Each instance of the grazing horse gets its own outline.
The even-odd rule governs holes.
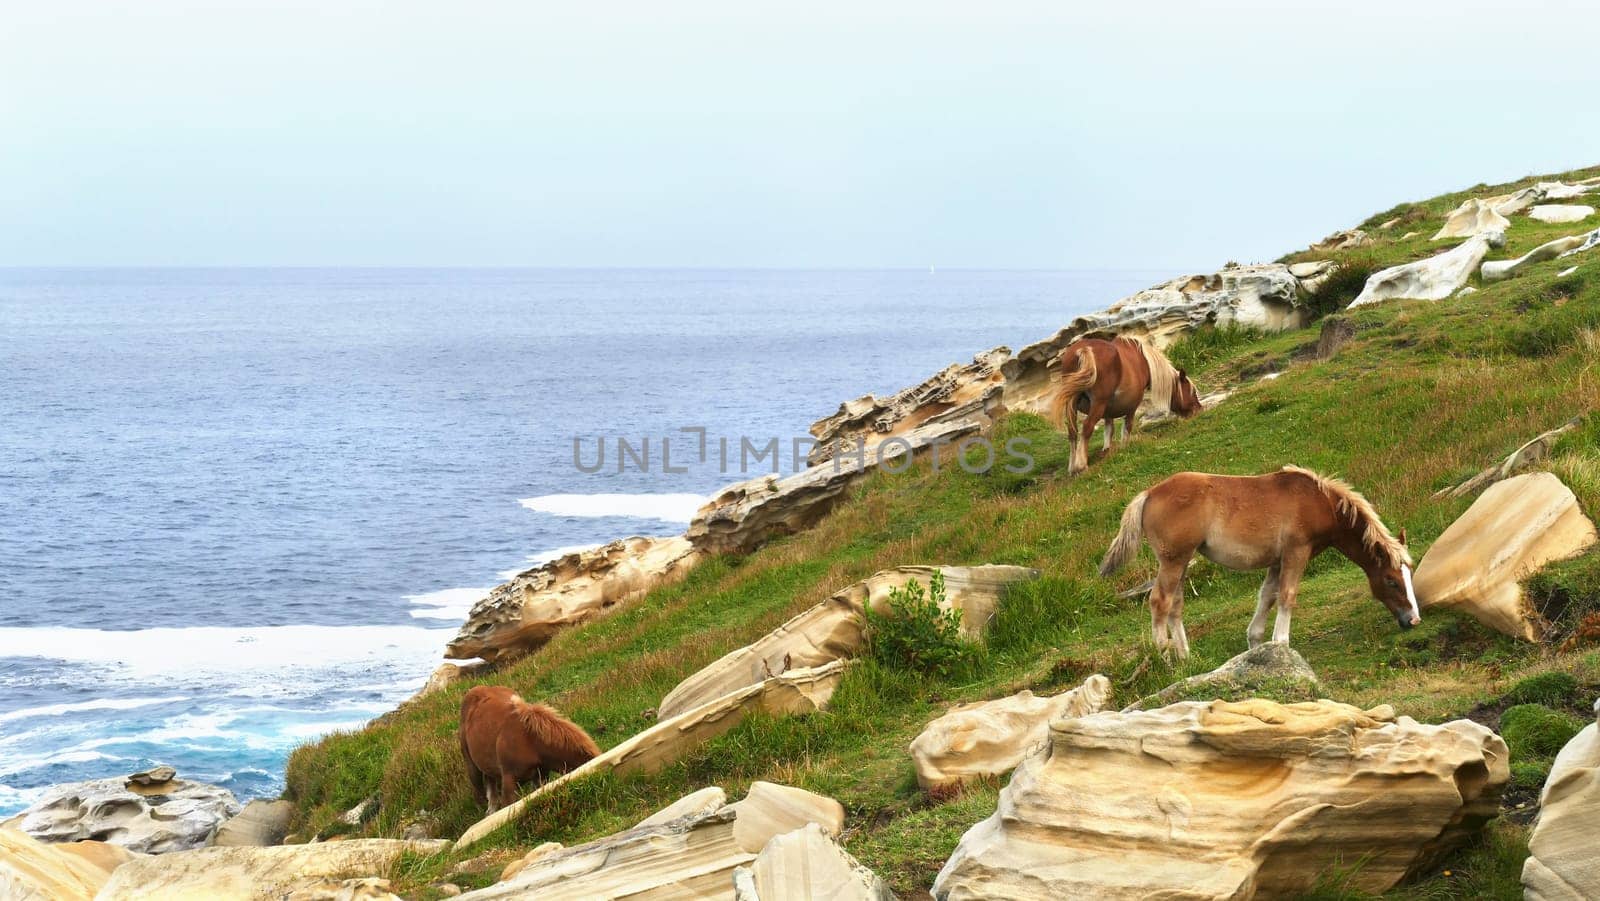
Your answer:
[[[1268,608],[1277,603],[1273,641],[1287,642],[1301,576],[1312,557],[1332,546],[1365,571],[1372,595],[1392,613],[1402,630],[1420,623],[1404,529],[1396,539],[1385,527],[1370,503],[1347,483],[1287,465],[1282,470],[1249,478],[1186,472],[1176,474],[1135,497],[1122,514],[1121,525],[1100,566],[1102,576],[1114,573],[1137,554],[1142,538],[1147,539],[1161,564],[1150,597],[1154,638],[1158,648],[1174,647],[1181,658],[1189,653],[1183,622],[1183,574],[1196,551],[1223,567],[1238,571],[1268,569],[1246,637],[1252,649],[1264,641]]]
[[[1080,339],[1067,346],[1059,356],[1063,375],[1054,409],[1056,425],[1066,424],[1072,451],[1068,473],[1077,473],[1087,468],[1089,439],[1103,418],[1105,425],[1105,450],[1111,450],[1115,419],[1124,418],[1123,444],[1130,438],[1136,427],[1136,415],[1147,393],[1153,402],[1178,415],[1188,418],[1202,410],[1196,390],[1184,371],[1176,368],[1149,340],[1118,337],[1113,340]],[[1079,412],[1087,414],[1080,434],[1078,419]]]
[[[485,801],[489,814],[514,800],[519,795],[519,784],[537,777],[542,780],[554,774],[566,772],[600,754],[597,746],[584,730],[544,704],[529,704],[507,687],[479,685],[469,690],[463,698],[459,731],[460,744],[475,798]]]

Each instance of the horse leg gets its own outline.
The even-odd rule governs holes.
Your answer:
[[[1083,467],[1087,468],[1088,454],[1088,443],[1096,428],[1103,419],[1106,406],[1104,402],[1096,400],[1091,396],[1090,407],[1085,419],[1081,434],[1083,435],[1082,454]]]
[[[458,730],[459,743],[465,762],[470,785],[471,785],[475,804],[481,801],[486,801],[486,787],[483,773],[472,760],[467,739],[468,729],[464,726]]]
[[[501,774],[500,789],[502,806],[507,806],[516,800],[520,794],[519,782],[513,773],[508,770]]]
[[[1104,438],[1103,452],[1109,454],[1112,449],[1116,427],[1115,420],[1108,418],[1104,420],[1104,427],[1105,431]]]
[[[1163,555],[1160,561],[1160,568],[1150,598],[1156,646],[1160,649],[1175,647],[1179,657],[1187,656],[1187,648],[1183,633],[1181,620],[1182,594],[1182,581],[1188,560]]]
[[[1075,402],[1068,405],[1065,412],[1070,449],[1070,457],[1068,470],[1069,475],[1081,472],[1087,468],[1087,452],[1088,432],[1080,427]]]
[[[1285,553],[1280,565],[1277,607],[1277,615],[1274,625],[1273,641],[1288,643],[1290,635],[1290,623],[1297,596],[1299,583],[1310,556],[1303,550],[1292,550]]]
[[[1247,630],[1248,647],[1253,649],[1263,643],[1265,638],[1268,612],[1277,598],[1280,573],[1279,565],[1275,564],[1270,568],[1258,594],[1258,602],[1254,616]]]

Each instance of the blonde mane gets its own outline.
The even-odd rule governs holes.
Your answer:
[[[1179,375],[1177,369],[1146,335],[1135,339],[1145,357],[1150,374],[1150,380],[1148,391],[1153,403],[1169,413],[1175,413],[1172,402]]]
[[[1338,514],[1349,518],[1352,524],[1363,528],[1362,540],[1365,547],[1376,557],[1387,559],[1394,568],[1413,565],[1406,547],[1388,531],[1370,502],[1349,484],[1336,478],[1326,477],[1307,469],[1290,465],[1282,467],[1283,471],[1297,473],[1310,478],[1333,503]]]
[[[584,751],[591,757],[599,755],[599,749],[583,729],[547,705],[527,702],[518,695],[513,695],[513,699],[517,702],[513,716],[539,744],[546,748],[569,755]]]

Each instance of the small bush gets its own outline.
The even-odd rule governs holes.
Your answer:
[[[1553,671],[1529,676],[1517,682],[1505,696],[1505,700],[1512,705],[1541,704],[1551,707],[1567,706],[1576,696],[1578,689],[1577,680],[1568,673]]]
[[[1195,330],[1171,344],[1164,352],[1174,366],[1188,372],[1191,376],[1213,362],[1232,356],[1242,347],[1260,339],[1263,334],[1257,330],[1245,328],[1230,324],[1222,328],[1208,327]]]
[[[1361,292],[1371,274],[1380,268],[1373,256],[1357,254],[1341,261],[1335,271],[1326,277],[1318,287],[1307,295],[1306,303],[1319,318],[1345,309]]]
[[[1547,758],[1554,755],[1583,728],[1585,723],[1573,715],[1554,710],[1540,704],[1523,704],[1507,709],[1501,716],[1500,733],[1509,746],[1514,761],[1526,761],[1536,758]]]
[[[961,613],[959,609],[945,609],[941,606],[946,594],[943,574],[936,569],[926,590],[920,581],[912,578],[905,586],[892,589],[887,600],[889,611],[881,614],[868,605],[865,610],[866,642],[868,656],[887,668],[914,672],[946,679],[971,673],[976,667],[979,649],[961,634]]]

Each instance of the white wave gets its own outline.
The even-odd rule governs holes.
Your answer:
[[[597,544],[584,544],[559,547],[531,554],[526,557],[522,566],[514,569],[500,571],[498,575],[504,580],[511,580],[529,569],[543,565],[566,555],[586,551],[601,546]]]
[[[518,502],[526,508],[535,511],[563,517],[618,517],[688,523],[708,498],[694,494],[638,494],[602,493],[598,494],[555,494],[522,499]]]
[[[0,782],[0,810],[8,811],[25,809],[43,797],[48,790],[50,786],[41,786],[33,788],[19,789]]]
[[[302,667],[325,669],[347,664],[370,664],[419,660],[418,669],[424,668],[426,658],[437,656],[441,646],[440,631],[411,626],[330,626],[296,625],[255,627],[167,627],[129,631],[116,631],[60,627],[0,627],[0,657],[29,657],[117,667],[148,675],[212,671],[232,672],[268,670],[287,671]]]
[[[417,608],[409,611],[413,618],[451,620],[465,620],[473,606],[490,592],[492,588],[452,588],[416,595],[408,595],[404,597]]]
[[[177,696],[142,698],[114,699],[98,699],[82,702],[57,704],[38,707],[21,709],[0,714],[0,723],[35,717],[56,716],[77,712],[100,710],[126,710],[155,705],[181,702],[191,700],[191,696],[181,695]]]
[[[300,723],[285,727],[280,730],[280,734],[302,741],[318,738],[333,732],[357,730],[366,725],[369,720],[348,720],[344,721],[316,723]]]

